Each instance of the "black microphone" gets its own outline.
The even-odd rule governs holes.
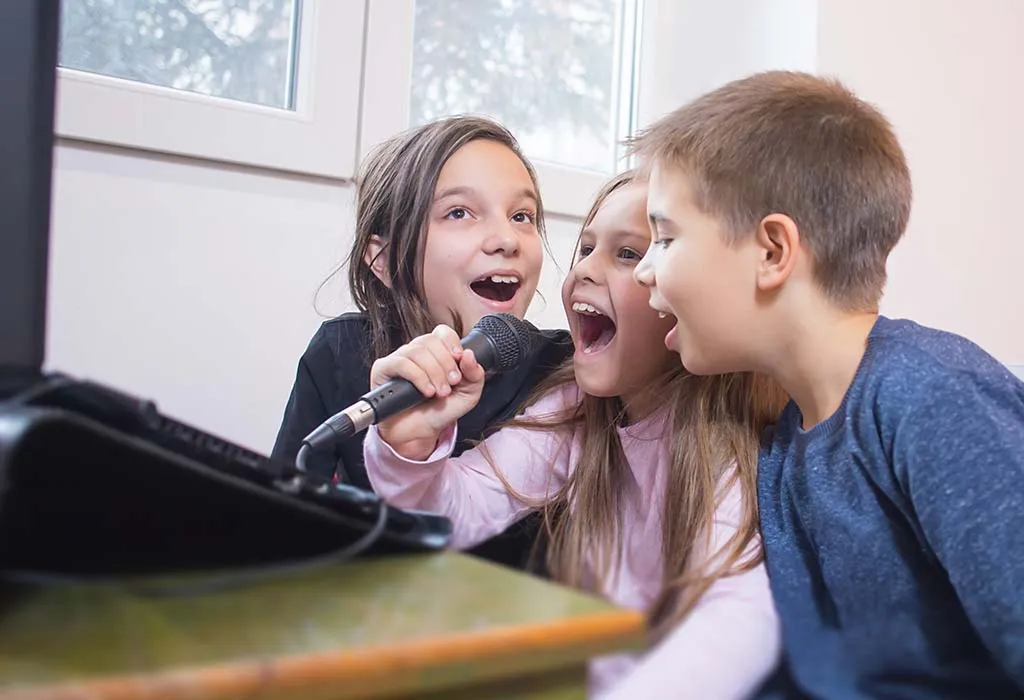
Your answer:
[[[360,400],[332,416],[304,438],[297,464],[302,468],[308,450],[319,450],[339,440],[347,438],[375,424],[422,402],[426,399],[412,383],[404,379],[396,378],[363,395]],[[473,351],[477,361],[489,376],[516,368],[532,350],[534,327],[528,322],[506,313],[484,315],[461,342],[462,347]]]

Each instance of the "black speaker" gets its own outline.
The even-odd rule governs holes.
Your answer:
[[[443,516],[388,507],[375,494],[318,478],[162,415],[154,404],[93,383],[57,376],[38,380],[0,403],[0,570],[69,577],[114,576],[273,566],[330,556],[438,550],[448,546],[452,524]]]

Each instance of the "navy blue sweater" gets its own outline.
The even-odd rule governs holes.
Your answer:
[[[1024,688],[1024,384],[979,347],[959,336],[880,316],[870,335],[866,352],[841,406],[829,419],[804,432],[799,408],[790,403],[763,451],[759,467],[759,504],[766,563],[782,624],[788,671],[793,688],[785,695],[824,698],[1019,698]]]

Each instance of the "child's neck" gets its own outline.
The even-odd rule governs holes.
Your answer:
[[[626,427],[643,421],[655,413],[659,405],[652,391],[644,391],[618,397],[625,410],[621,419],[620,427]]]
[[[806,309],[796,317],[795,323],[788,330],[787,335],[794,340],[782,347],[772,372],[800,409],[802,416],[802,427],[806,430],[829,418],[840,406],[854,378],[866,350],[868,337],[878,317],[877,311],[861,312],[838,311],[826,304],[814,309]]]

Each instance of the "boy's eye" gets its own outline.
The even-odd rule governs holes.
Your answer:
[[[448,219],[459,220],[465,219],[470,215],[467,209],[460,207],[455,207],[448,211],[444,218]]]
[[[660,237],[654,244],[662,248],[667,248],[670,243],[671,243],[672,239],[670,238]]]
[[[521,211],[516,213],[512,216],[512,220],[516,223],[534,223],[536,216],[533,212],[525,211]]]
[[[633,249],[629,248],[623,248],[620,252],[620,257],[624,259],[632,261],[634,260],[638,261],[643,258],[643,254]]]

